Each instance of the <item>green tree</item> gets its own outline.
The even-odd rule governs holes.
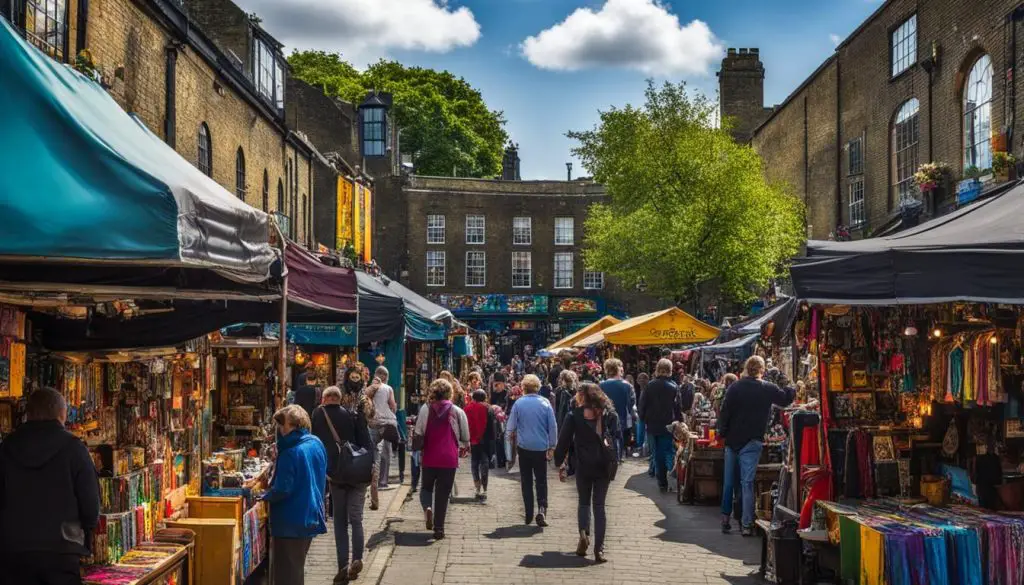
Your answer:
[[[417,174],[449,176],[454,172],[460,176],[491,177],[500,174],[503,149],[508,140],[503,112],[488,109],[480,92],[463,79],[444,71],[405,66],[397,62],[380,60],[361,73],[337,54],[318,51],[294,52],[289,58],[293,75],[314,86],[322,86],[325,93],[359,105],[371,90],[392,93],[394,101],[393,116],[401,131],[401,151],[412,155]]]
[[[717,300],[743,302],[760,292],[798,250],[804,235],[804,209],[801,201],[789,193],[785,186],[767,183],[759,155],[749,147],[735,143],[726,129],[714,127],[716,106],[705,97],[688,95],[684,84],[667,83],[659,88],[649,80],[643,107],[628,106],[602,112],[595,129],[567,134],[580,143],[572,150],[598,182],[605,184],[610,201],[592,206],[587,217],[584,259],[589,269],[607,272],[630,284],[643,279],[652,294],[678,302],[710,300],[699,297],[709,291]]]

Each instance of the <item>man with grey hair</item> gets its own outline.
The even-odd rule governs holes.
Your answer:
[[[3,568],[0,581],[21,584],[80,584],[79,558],[90,554],[93,533],[97,525],[100,511],[99,489],[96,470],[86,445],[63,427],[67,418],[67,404],[60,393],[50,388],[42,388],[31,393],[27,399],[26,420],[0,446],[0,564]]]

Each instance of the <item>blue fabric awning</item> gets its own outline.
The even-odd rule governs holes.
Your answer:
[[[98,84],[69,67],[51,59],[19,37],[5,20],[0,18],[0,129],[0,258],[29,261],[82,260],[114,264],[206,268],[239,282],[261,282],[269,278],[271,266],[280,255],[270,244],[271,220],[267,214],[245,204],[191,164],[125,111]]]

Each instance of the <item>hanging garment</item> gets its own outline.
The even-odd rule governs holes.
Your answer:
[[[967,342],[964,350],[962,350],[963,358],[963,390],[961,400],[963,404],[974,401],[976,397],[974,385],[974,367],[975,363],[973,350],[970,342]]]
[[[965,352],[960,346],[956,346],[950,351],[948,359],[949,363],[949,402],[961,402],[963,395],[964,373],[964,358]]]

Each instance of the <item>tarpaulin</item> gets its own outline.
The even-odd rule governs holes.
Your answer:
[[[131,265],[207,268],[237,281],[260,282],[268,279],[278,253],[269,243],[271,221],[268,215],[242,202],[179,155],[140,122],[124,112],[100,85],[30,46],[0,18],[0,129],[0,255],[34,261],[85,260]]]
[[[609,327],[575,343],[574,347],[588,347],[604,342],[619,345],[642,346],[670,346],[705,342],[716,338],[719,333],[718,329],[699,320],[675,306],[668,309],[631,318]]]
[[[380,342],[405,336],[404,300],[396,293],[392,291],[380,280],[362,271],[356,271],[356,275],[359,294],[358,333],[358,341],[360,345],[373,342]]]
[[[556,353],[562,349],[572,349],[573,343],[621,322],[621,320],[611,315],[607,315],[571,334],[549,345],[545,350],[554,353]]]
[[[354,269],[329,266],[322,263],[315,257],[293,242],[288,242],[286,248],[286,265],[288,272],[288,296],[290,301],[313,308],[348,313],[355,313],[357,309],[357,281]]]

